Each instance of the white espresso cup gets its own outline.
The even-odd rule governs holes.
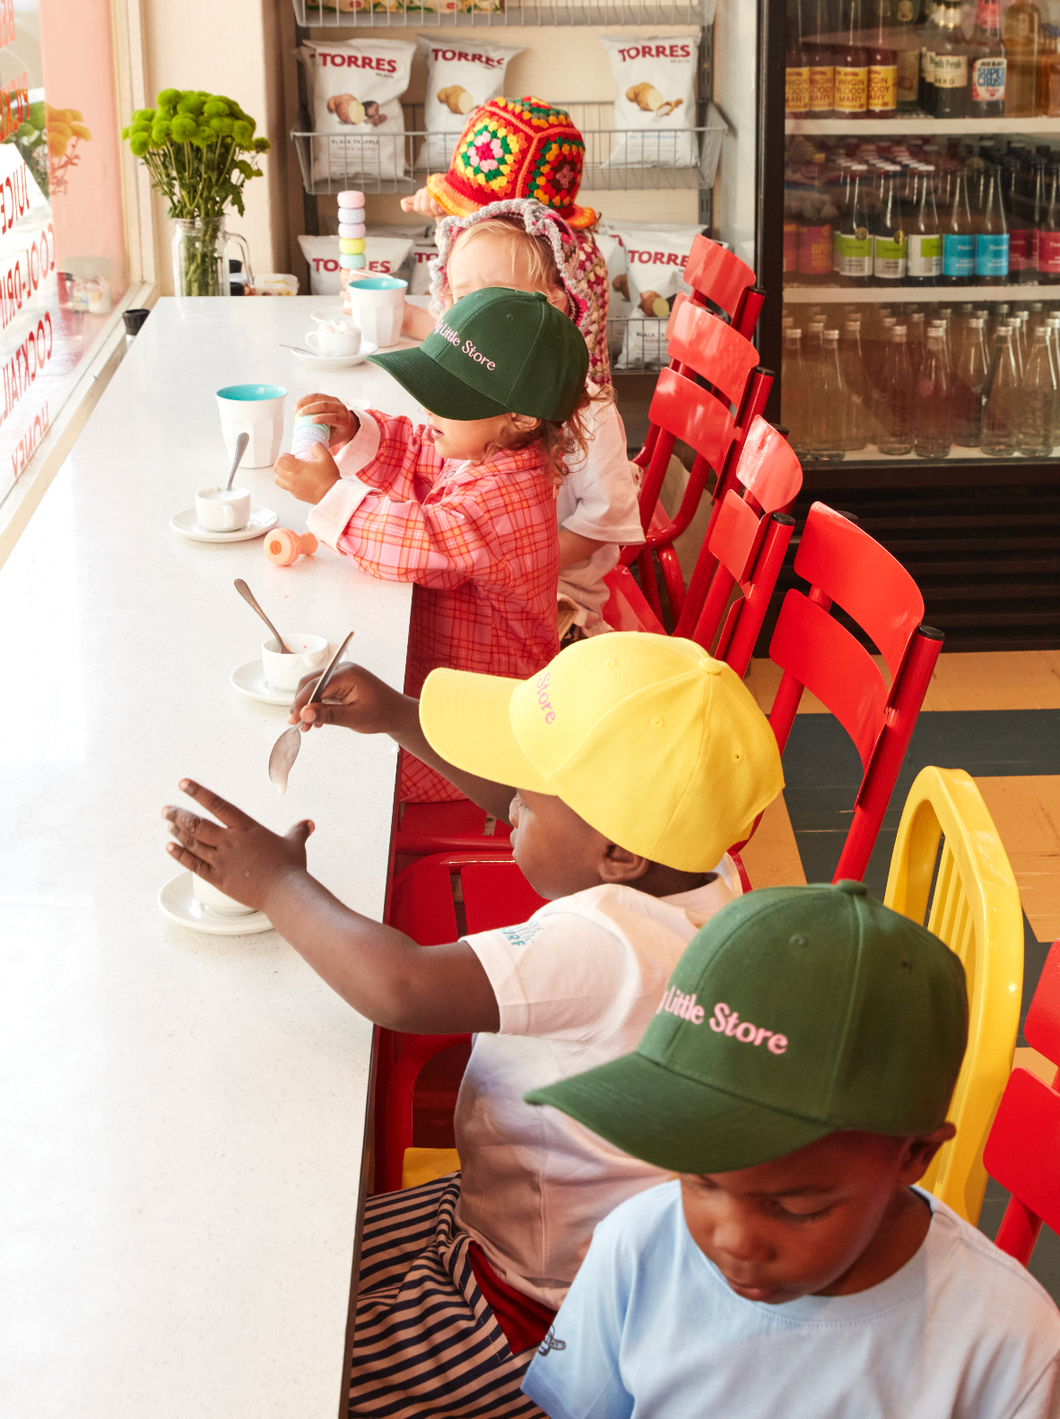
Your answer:
[[[359,352],[363,333],[352,321],[336,320],[320,323],[315,331],[307,333],[304,338],[306,344],[314,353],[331,358],[355,356]]]
[[[224,387],[216,392],[224,440],[230,457],[234,457],[236,445],[240,433],[247,432],[249,440],[241,466],[252,468],[272,467],[279,455],[283,436],[283,421],[286,390],[278,385],[249,383]]]
[[[372,276],[362,279],[350,281],[345,294],[350,306],[350,313],[366,339],[381,349],[395,344],[400,340],[405,297],[408,283],[390,276]]]
[[[243,488],[226,489],[219,487],[201,489],[196,495],[195,503],[197,519],[200,527],[215,532],[231,532],[240,530],[246,526],[251,514],[251,492]]]
[[[193,873],[193,893],[197,900],[212,913],[228,916],[239,916],[253,914],[254,908],[245,905],[225,894],[199,876]]]
[[[299,633],[284,636],[284,642],[292,654],[284,654],[275,638],[270,638],[263,643],[261,652],[263,671],[267,682],[275,689],[283,691],[295,689],[303,677],[323,668],[327,660],[329,647],[326,638]]]

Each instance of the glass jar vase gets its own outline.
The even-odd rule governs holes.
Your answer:
[[[175,293],[179,296],[230,296],[230,284],[227,251],[228,242],[223,218],[205,223],[198,219],[176,219],[172,246]]]

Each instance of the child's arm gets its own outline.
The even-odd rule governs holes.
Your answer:
[[[465,941],[422,948],[402,933],[363,916],[342,904],[306,871],[305,842],[313,830],[313,823],[303,820],[282,837],[271,832],[209,790],[187,779],[179,787],[219,822],[170,805],[162,811],[177,842],[168,844],[168,852],[181,864],[235,899],[266,914],[271,923],[339,995],[369,1020],[393,1030],[421,1033],[496,1031],[500,1022],[495,993],[476,954]]]
[[[437,323],[435,316],[428,310],[412,304],[406,301],[403,308],[402,331],[402,336],[421,341],[433,332]]]
[[[363,734],[386,733],[402,747],[439,772],[473,801],[499,820],[507,822],[514,788],[483,779],[462,770],[441,758],[430,746],[420,726],[417,700],[396,691],[358,665],[343,665],[329,680],[325,702],[311,706],[306,703],[319,675],[311,674],[300,682],[289,716],[289,723],[300,724],[304,731],[329,725],[344,727]]]
[[[583,536],[562,526],[559,530],[559,562],[560,570],[589,558],[601,547],[605,545],[605,541]]]

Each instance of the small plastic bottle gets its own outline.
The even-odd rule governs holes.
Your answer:
[[[312,417],[305,415],[295,420],[291,449],[292,456],[300,460],[310,460],[313,446],[319,443],[327,447],[330,439],[330,430],[328,425],[316,422]]]

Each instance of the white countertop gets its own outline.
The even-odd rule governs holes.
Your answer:
[[[178,778],[193,776],[280,831],[311,814],[310,867],[338,896],[369,915],[382,913],[396,764],[392,743],[324,730],[306,738],[285,799],[269,783],[266,763],[287,711],[247,700],[228,683],[232,670],[255,657],[268,632],[231,586],[242,575],[280,628],[340,638],[354,627],[354,655],[392,684],[402,684],[411,588],[369,580],[326,549],[283,570],[265,561],[262,540],[221,546],[192,543],[171,533],[168,519],[228,471],[213,391],[229,382],[272,381],[287,387],[287,448],[295,398],[316,389],[417,416],[413,401],[374,365],[327,377],[307,375],[277,341],[300,342],[323,298],[160,301],[0,575],[0,652],[5,672],[0,707],[4,847],[0,856],[0,1338],[0,1415],[13,1419],[333,1419],[343,1409],[343,1353],[358,1204],[371,1026],[336,997],[275,933],[225,938],[198,934],[162,917],[155,896],[176,867],[164,851],[163,802],[180,801]],[[259,469],[239,476],[285,525],[304,530],[306,511]]]

